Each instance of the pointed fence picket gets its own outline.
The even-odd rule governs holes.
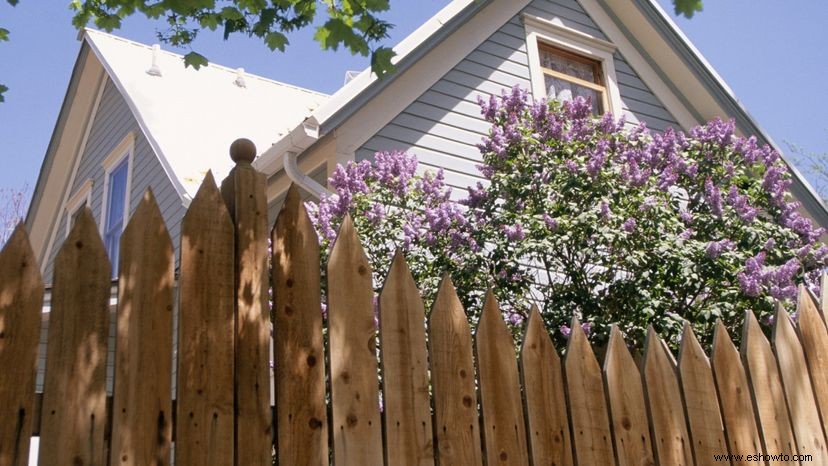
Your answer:
[[[747,312],[740,356],[721,322],[717,323],[710,360],[686,325],[678,362],[651,328],[643,357],[628,349],[618,328],[612,330],[602,369],[578,320],[574,318],[563,364],[537,309],[531,309],[519,350],[490,291],[473,340],[470,322],[449,278],[445,276],[428,316],[403,254],[397,254],[376,298],[372,270],[350,217],[343,221],[322,282],[319,242],[297,188],[291,188],[271,234],[272,252],[268,268],[265,180],[251,165],[255,148],[244,142],[233,145],[234,169],[219,190],[209,173],[183,219],[179,277],[175,280],[173,247],[152,192],[146,192],[121,237],[113,398],[106,397],[104,376],[109,337],[109,264],[91,212],[81,212],[57,258],[47,341],[44,393],[34,394],[43,287],[25,231],[20,226],[0,253],[0,466],[27,465],[30,434],[40,435],[40,465],[167,465],[174,451],[176,465],[291,465],[336,466],[633,465],[794,464],[793,454],[809,455],[800,464],[826,464],[826,415],[828,408],[828,333],[821,312],[827,305],[825,293],[818,305],[801,289],[796,326],[783,311],[777,316],[772,348],[753,314]],[[173,341],[173,316],[177,311],[179,326]],[[790,455],[772,460],[747,455]],[[741,459],[716,459],[716,455],[744,455]],[[272,284],[273,308],[268,313],[268,295]],[[177,377],[175,401],[172,397],[172,377]],[[272,342],[273,370],[268,369]]]

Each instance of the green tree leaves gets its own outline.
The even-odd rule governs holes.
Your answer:
[[[682,15],[688,18],[692,18],[695,13],[702,11],[703,7],[702,0],[673,0],[676,15]]]

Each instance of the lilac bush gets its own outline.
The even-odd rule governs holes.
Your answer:
[[[395,252],[399,248],[405,255],[412,272],[428,303],[434,297],[443,272],[458,272],[479,258],[480,248],[471,234],[471,227],[461,205],[451,200],[451,188],[446,185],[442,170],[417,173],[417,157],[399,152],[381,152],[374,155],[374,161],[349,162],[346,166],[338,165],[329,181],[333,194],[308,205],[311,218],[319,233],[325,263],[345,214],[351,215],[373,270],[375,288],[379,292],[389,268]],[[486,275],[475,273],[453,273],[454,280],[463,293],[464,304],[475,304],[485,290]]]
[[[650,132],[644,124],[628,125],[610,115],[592,117],[589,103],[581,98],[568,102],[531,102],[526,91],[518,88],[481,103],[482,113],[493,127],[480,146],[484,158],[479,170],[486,181],[470,189],[466,202],[472,235],[477,244],[486,244],[486,259],[499,299],[515,310],[525,310],[530,301],[538,304],[551,332],[564,339],[573,313],[590,325],[592,340],[605,342],[611,323],[618,323],[632,345],[641,346],[648,324],[676,344],[684,321],[689,321],[701,339],[710,341],[714,321],[719,317],[738,336],[744,312],[751,309],[763,321],[774,313],[776,300],[791,303],[800,282],[815,286],[818,273],[825,267],[828,248],[818,242],[823,233],[798,211],[788,192],[792,177],[777,152],[767,146],[760,146],[754,138],[736,137],[733,122],[715,120],[685,133],[668,129],[662,133]]]

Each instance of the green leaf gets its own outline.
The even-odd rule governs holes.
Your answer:
[[[7,90],[8,92],[8,87],[4,85],[0,84],[0,102],[4,102],[5,100],[3,93],[4,94]]]
[[[190,52],[184,56],[184,63],[186,68],[191,66],[196,70],[200,69],[200,67],[208,65],[208,60],[202,55],[196,52]]]
[[[4,28],[0,28],[0,41],[8,41],[9,39],[9,32],[8,30]]]
[[[264,39],[267,46],[273,51],[277,49],[283,52],[285,51],[285,47],[289,42],[287,37],[283,34],[279,32],[274,31],[267,34]]]
[[[232,21],[241,20],[244,18],[243,14],[237,8],[231,7],[225,7],[220,11],[220,15],[226,20],[234,20]]]
[[[675,13],[678,15],[682,15],[687,18],[691,18],[697,12],[702,11],[703,7],[702,0],[673,0],[674,2]]]
[[[372,71],[377,74],[378,77],[383,78],[394,71],[396,67],[392,64],[391,60],[396,54],[393,50],[387,47],[380,47],[373,52],[371,60]]]

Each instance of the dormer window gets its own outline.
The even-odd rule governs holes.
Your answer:
[[[579,96],[586,98],[592,102],[593,115],[601,115],[608,106],[606,101],[607,93],[603,80],[600,62],[542,43],[538,45],[540,65],[543,75],[545,88],[547,97],[567,101]]]
[[[526,45],[528,54],[533,97],[567,101],[579,96],[591,99],[593,114],[598,115],[609,112],[620,116],[623,110],[617,83],[613,58],[616,48],[612,43],[566,26],[559,18],[547,19],[524,13],[522,17],[526,33]]]

